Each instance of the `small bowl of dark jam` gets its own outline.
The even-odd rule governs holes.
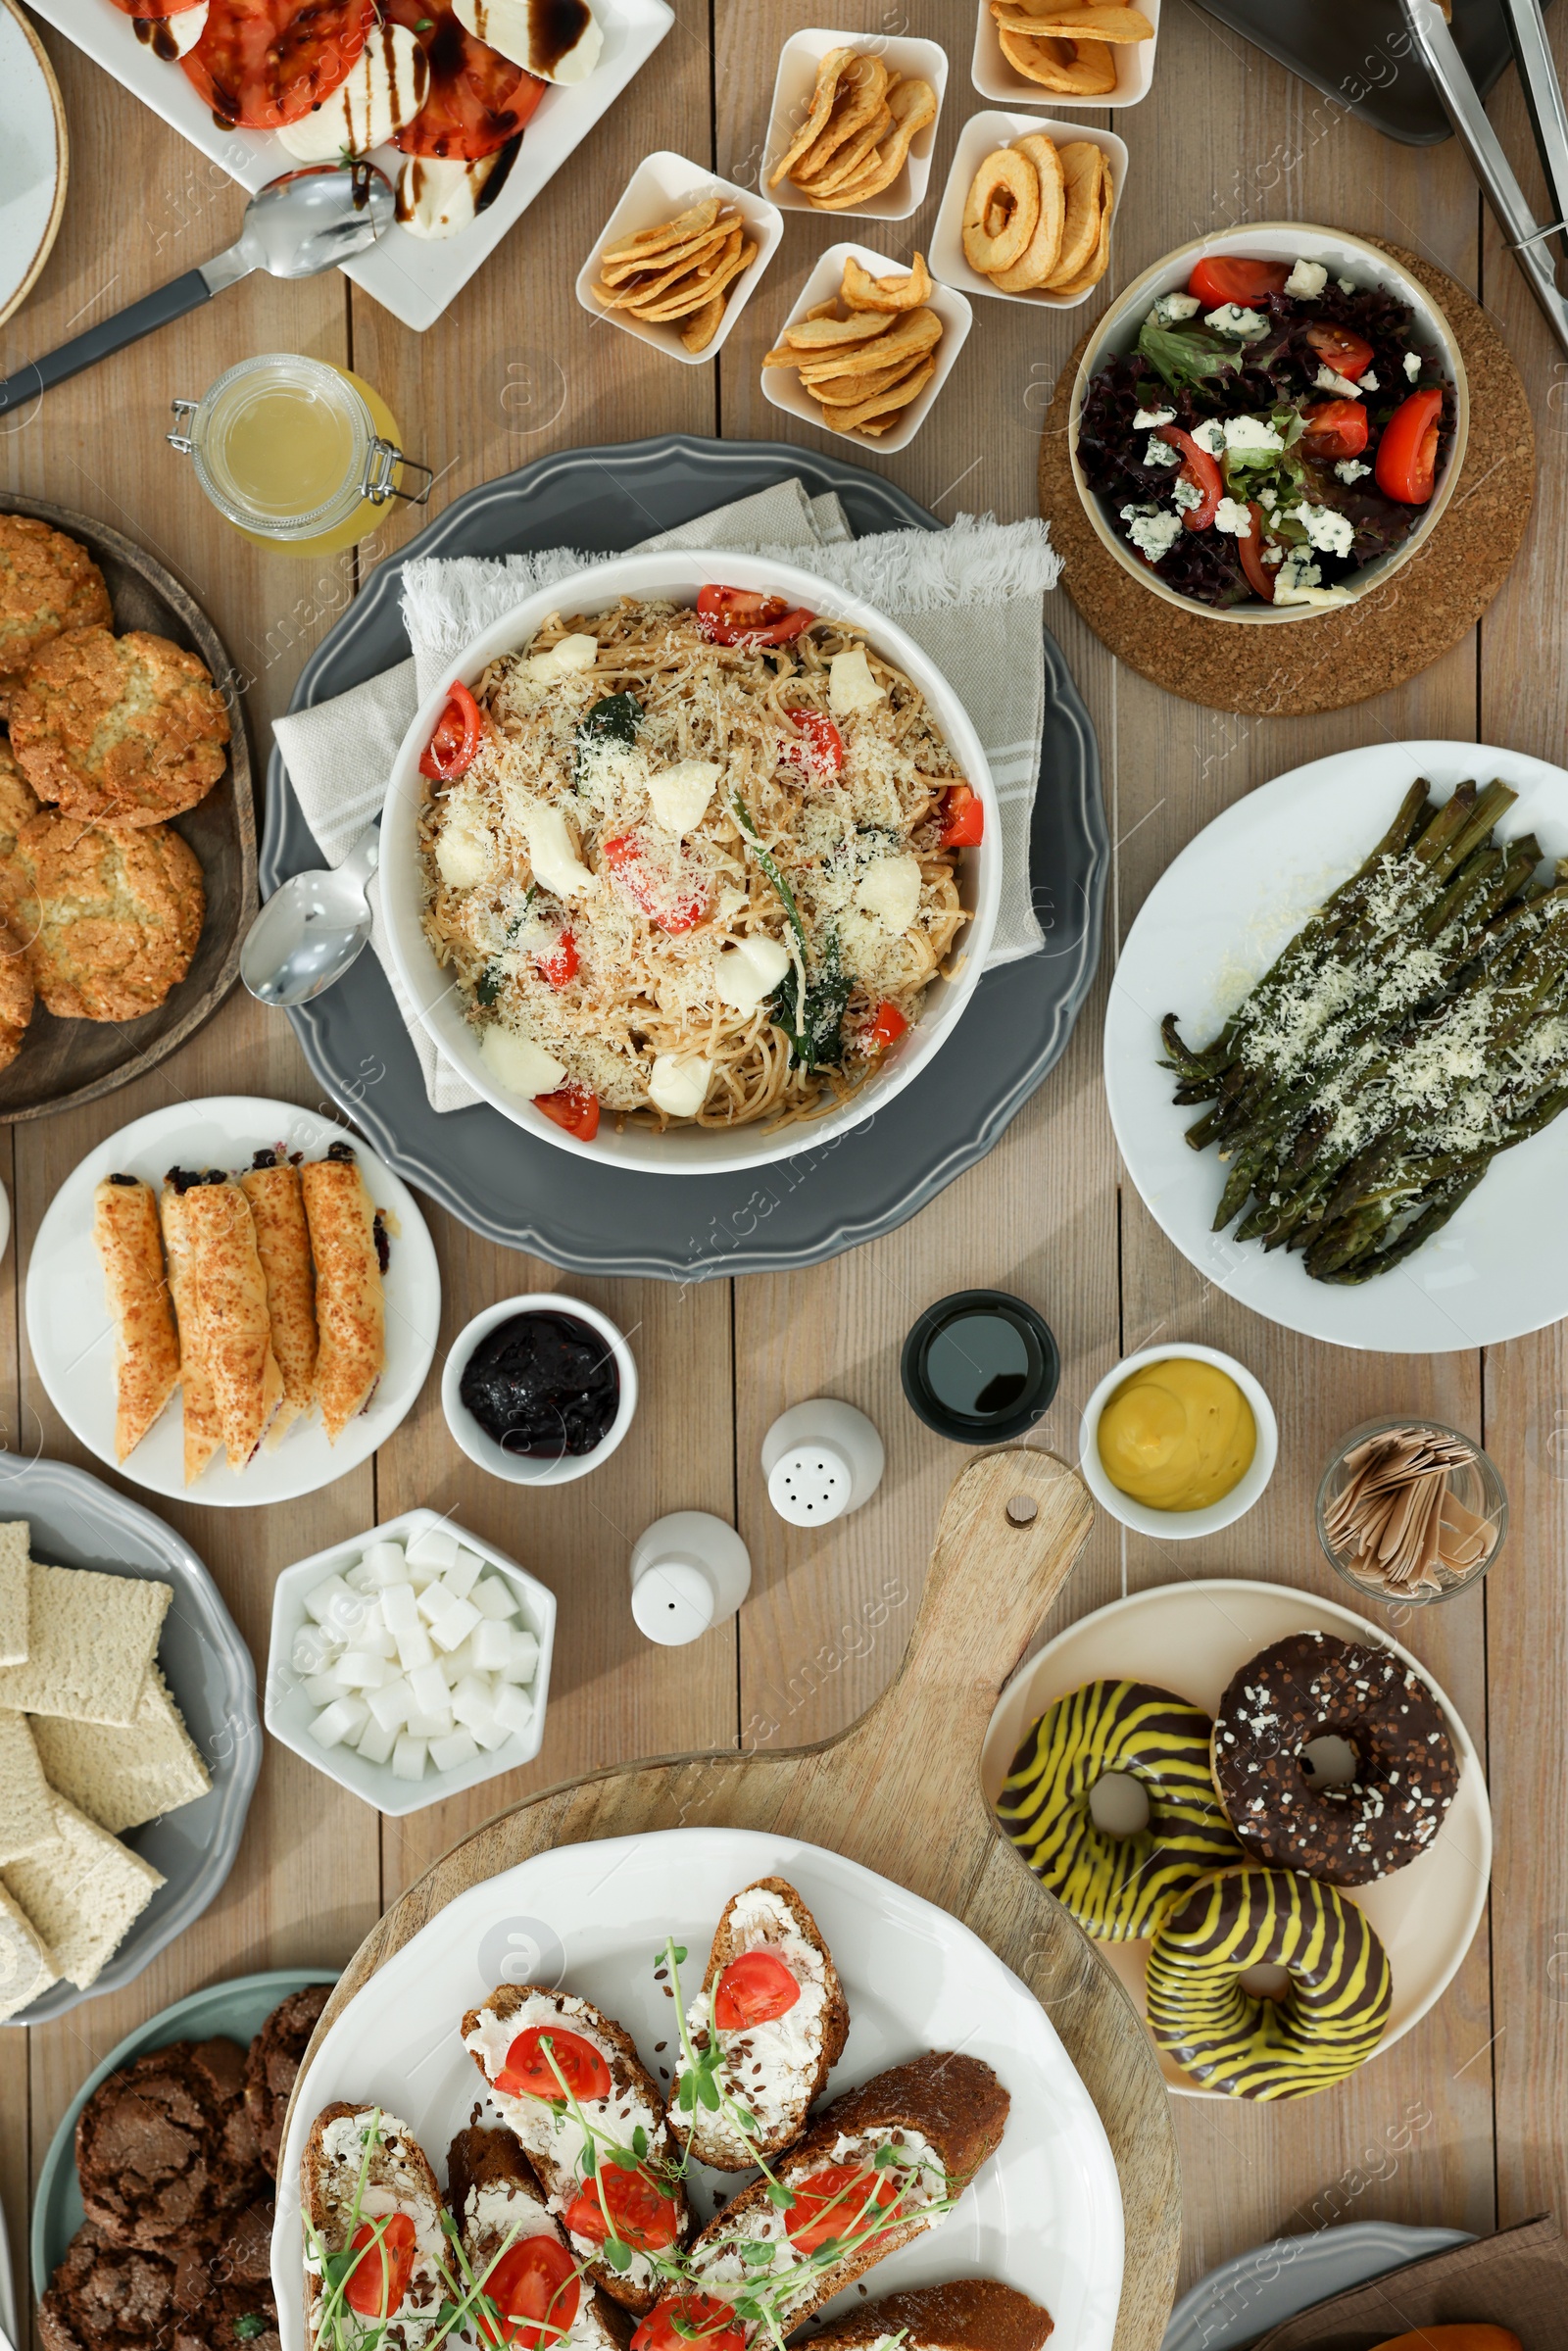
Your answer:
[[[624,1337],[605,1315],[580,1300],[546,1292],[504,1300],[473,1318],[459,1335],[445,1359],[441,1396],[449,1428],[464,1452],[478,1465],[510,1483],[540,1486],[569,1482],[598,1467],[618,1445],[633,1418],[637,1397],[637,1370]]]

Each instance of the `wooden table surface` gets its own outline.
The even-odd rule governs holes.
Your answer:
[[[810,1272],[694,1284],[572,1282],[633,1336],[645,1399],[630,1438],[604,1472],[546,1496],[520,1495],[469,1467],[447,1439],[435,1379],[381,1455],[308,1501],[260,1512],[163,1506],[211,1565],[261,1668],[274,1576],[290,1560],[415,1504],[434,1504],[521,1557],[561,1598],[547,1742],[534,1768],[399,1822],[381,1821],[292,1755],[269,1745],[237,1866],[208,1914],[131,1984],[37,2031],[0,2033],[0,2180],[21,2280],[31,2180],[61,2112],[92,2065],[138,2021],[200,1984],[264,1967],[345,1961],[387,1901],[487,1814],[558,1779],[637,1755],[816,1739],[853,1719],[892,1676],[944,1494],[965,1455],[917,1425],[899,1394],[898,1347],[918,1308],[955,1287],[996,1283],[1035,1300],[1058,1334],[1064,1376],[1038,1442],[1072,1457],[1080,1403],[1119,1353],[1163,1337],[1225,1347],[1252,1366],[1281,1409],[1280,1468],[1260,1508],[1210,1543],[1163,1547],[1101,1520],[1054,1623],[1178,1574],[1261,1575],[1331,1593],[1310,1525],[1314,1482],[1337,1435],[1380,1410],[1428,1412],[1482,1436],[1505,1477],[1514,1517],[1505,1552],[1479,1592],[1416,1614],[1401,1634],[1450,1692],[1489,1762],[1497,1837],[1491,1908],[1459,1977],[1426,2022],[1348,2083],[1299,2107],[1177,2101],[1186,2189],[1185,2279],[1267,2236],[1378,2218],[1489,2231],[1564,2202],[1568,2094],[1568,1849],[1559,1827],[1568,1693],[1568,1369],[1558,1329],[1497,1349],[1416,1360],[1351,1354],[1287,1335],[1236,1305],[1178,1257],[1121,1177],[1099,1078],[1103,974],[1065,1056],[988,1159],[893,1236]],[[683,368],[583,315],[570,290],[579,264],[637,161],[662,147],[755,179],[780,41],[824,13],[814,0],[676,0],[677,23],[651,65],[429,334],[414,336],[336,275],[295,288],[257,278],[0,425],[5,484],[86,511],[133,534],[187,582],[246,673],[255,748],[367,567],[416,525],[402,517],[353,559],[302,560],[256,550],[225,526],[163,438],[174,395],[197,395],[241,354],[284,347],[352,366],[378,387],[438,477],[432,507],[553,449],[680,429],[844,448],[762,402],[759,357],[838,222],[792,216],[769,274],[714,367]],[[1202,826],[1250,788],[1309,758],[1377,739],[1446,736],[1563,758],[1567,373],[1483,211],[1460,154],[1390,144],[1182,0],[1166,0],[1153,93],[1114,122],[1132,154],[1107,294],[1170,247],[1216,224],[1286,218],[1343,225],[1417,249],[1477,291],[1525,373],[1540,441],[1535,511],[1521,560],[1479,632],[1404,690],[1319,720],[1244,720],[1186,706],[1113,664],[1058,592],[1048,612],[1098,724],[1115,858],[1104,963],[1154,879]],[[56,252],[4,344],[11,367],[229,243],[241,207],[231,183],[63,39],[46,30],[72,127],[71,193]],[[863,458],[940,514],[1032,514],[1039,430],[1055,375],[1100,300],[1060,317],[977,298],[975,331],[927,425],[907,452]],[[93,1143],[154,1106],[218,1091],[318,1100],[288,1025],[238,995],[179,1055],[90,1109],[9,1128],[0,1145],[17,1229],[0,1273],[14,1283],[53,1191]],[[732,1517],[753,1549],[754,1593],[737,1622],[684,1651],[648,1646],[628,1614],[627,1554],[648,1520],[686,1505]],[[788,1530],[766,1506],[759,1444],[785,1404],[825,1391],[867,1409],[887,1439],[888,1477],[872,1507],[818,1535]],[[968,81],[975,0],[837,0],[826,17],[856,34],[911,30],[944,40],[953,67],[927,204],[870,239],[899,261],[928,237],[957,129],[984,105]],[[443,1344],[485,1301],[564,1280],[429,1209],[444,1281]],[[82,1460],[40,1390],[17,1311],[6,1315],[0,1397],[11,1446]],[[1491,110],[1516,156],[1534,155],[1511,75]],[[1368,79],[1415,69],[1374,55]]]

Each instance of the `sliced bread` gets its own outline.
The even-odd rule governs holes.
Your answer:
[[[562,2217],[579,2196],[583,2129],[564,2098],[549,2099],[551,2077],[538,2052],[536,2035],[558,2033],[586,2046],[578,2052],[589,2074],[595,2070],[607,2088],[597,2096],[576,2090],[582,2116],[600,2136],[600,2159],[610,2143],[633,2155],[635,2132],[645,2133],[643,2152],[650,2176],[662,2179],[675,2168],[676,2150],[664,2117],[663,2100],[625,2030],[584,1999],[539,1986],[504,1984],[463,2019],[462,2033],[502,2118],[514,2132],[544,2184],[549,2210]],[[627,2269],[618,2272],[604,2258],[603,2237],[568,2229],[570,2246],[592,2279],[621,2306],[640,2314],[651,2307],[659,2291],[659,2278],[645,2251],[633,2250]],[[511,2053],[524,2037],[543,2086],[532,2095],[505,2084],[519,2081]],[[676,2182],[672,2196],[674,2247],[685,2241],[691,2226],[684,2189]]]
[[[677,2053],[669,2112],[670,2131],[703,2164],[731,2173],[754,2168],[759,2153],[767,2158],[791,2145],[806,2131],[808,2113],[842,2053],[849,2028],[849,2009],[830,1952],[804,1898],[786,1880],[770,1877],[741,1889],[727,1904],[716,1928],[702,1989],[687,2010],[688,2033],[701,2060],[717,2037],[721,2055],[711,2079],[723,2101],[715,2110],[696,2096],[697,2079],[682,2105],[685,2056]],[[791,1990],[790,2007],[755,2023],[736,2022],[759,1997],[765,2011]],[[736,1964],[755,1954],[752,1982]],[[745,2128],[735,2109],[753,2119],[755,2130]],[[715,2022],[715,1999],[723,2013]]]
[[[443,2223],[444,2202],[427,2157],[404,2120],[372,2105],[337,2101],[321,2109],[312,2126],[301,2163],[301,2210],[305,2225],[305,2307],[307,2343],[323,2351],[349,2351],[363,2337],[378,2351],[418,2351],[440,2325],[440,2310],[453,2287]],[[322,2261],[351,2250],[360,2229],[398,2213],[414,2224],[413,2263],[401,2297],[385,2321],[354,2311],[343,2293],[330,2305],[323,2300]],[[368,2241],[361,2267],[375,2280],[377,2270],[393,2267],[393,2259]]]
[[[969,2278],[906,2290],[865,2305],[812,2336],[812,2351],[890,2351],[901,2342],[905,2351],[1042,2351],[1054,2327],[1050,2314],[1022,2293],[992,2279]]]
[[[60,1715],[32,1717],[31,1736],[49,1785],[109,1832],[119,1834],[199,1798],[211,1788],[211,1774],[188,1733],[156,1660],[148,1670],[133,1724],[126,1727],[74,1721]],[[0,1830],[0,1862],[4,1859],[4,1836]]]
[[[5,1867],[0,1880],[51,1949],[58,1972],[80,1988],[88,1989],[164,1881],[163,1875],[57,1793],[51,1797],[58,1842]]]
[[[9,1710],[0,1710],[0,1868],[32,1853],[53,1842],[57,1835],[45,1773],[25,1715]]]
[[[505,2298],[506,2274],[495,2266],[514,2244],[544,2237],[556,2251],[559,2266],[574,2262],[565,2231],[547,2207],[545,2188],[511,2130],[471,2127],[456,2134],[448,2153],[448,2198],[472,2281],[479,2284],[494,2272],[496,2315],[502,2326],[521,2307]],[[562,2330],[552,2338],[556,2351],[622,2351],[632,2332],[631,2316],[594,2285],[550,2275],[546,2280],[557,2294],[546,2313],[553,2327]]]
[[[22,1662],[28,1654],[28,1555],[30,1533],[28,1521],[0,1523],[0,1666]]]
[[[61,1973],[49,1948],[33,1924],[0,1882],[0,2023],[12,2018],[60,1979]]]
[[[28,1563],[28,1653],[24,1661],[0,1667],[0,1707],[124,1727],[135,1721],[141,1693],[172,1593],[172,1587],[158,1580]]]

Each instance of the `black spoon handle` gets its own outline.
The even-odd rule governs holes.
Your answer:
[[[25,364],[15,375],[0,382],[0,414],[7,414],[24,405],[45,390],[89,367],[114,353],[190,312],[211,298],[212,290],[201,269],[193,269],[42,358]]]

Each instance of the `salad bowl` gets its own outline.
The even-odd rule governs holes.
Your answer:
[[[1468,434],[1468,388],[1463,359],[1448,320],[1423,285],[1385,251],[1349,233],[1308,223],[1276,222],[1243,225],[1193,240],[1163,257],[1132,283],[1102,318],[1085,348],[1074,381],[1067,427],[1073,479],[1093,530],[1115,562],[1158,600],[1181,611],[1222,622],[1270,626],[1310,619],[1381,587],[1427,543],[1446,508],[1462,469]],[[1411,315],[1411,342],[1420,359],[1422,384],[1444,387],[1446,442],[1440,449],[1432,491],[1409,533],[1360,564],[1331,601],[1210,603],[1166,581],[1114,525],[1114,499],[1096,490],[1086,472],[1081,447],[1086,408],[1095,379],[1107,363],[1137,350],[1143,325],[1160,298],[1183,294],[1198,263],[1244,258],[1292,267],[1302,261],[1326,269],[1329,283],[1348,281],[1357,292],[1389,295]],[[1379,392],[1396,397],[1408,389],[1403,385],[1378,385]],[[1150,396],[1165,389],[1154,375]]]

